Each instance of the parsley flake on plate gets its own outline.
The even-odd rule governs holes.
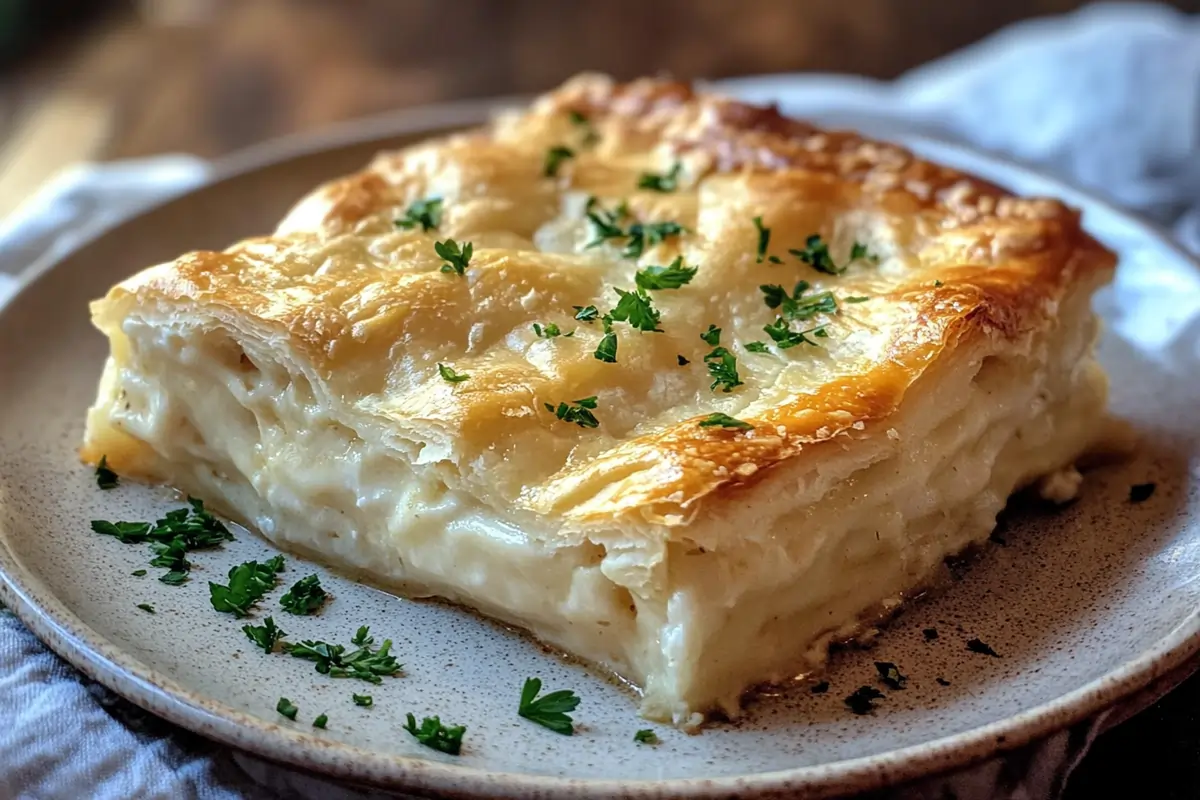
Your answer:
[[[603,362],[610,363],[616,363],[617,359],[618,339],[616,334],[611,328],[611,324],[606,321],[606,330],[593,354],[594,358]]]
[[[682,256],[677,256],[669,266],[649,266],[637,271],[635,278],[638,289],[647,291],[652,290],[678,289],[689,283],[698,271],[698,267],[684,267]]]
[[[935,679],[939,686],[947,687],[952,684],[947,680],[939,676],[935,678]]]
[[[119,477],[115,472],[108,468],[107,464],[106,455],[102,455],[95,469],[95,476],[98,488],[105,490],[116,488],[119,484]]]
[[[370,645],[374,643],[374,637],[371,636],[369,626],[364,625],[359,627],[351,641],[352,644],[359,647]]]
[[[441,223],[443,204],[443,200],[437,197],[416,200],[410,204],[403,218],[395,220],[395,226],[409,231],[419,224],[423,232],[438,228]]]
[[[736,357],[724,347],[718,346],[704,357],[704,362],[713,380],[710,389],[714,391],[719,387],[726,393],[731,392],[733,388],[743,385],[736,368]]]
[[[564,161],[575,157],[575,152],[570,148],[563,146],[555,146],[548,149],[544,158],[543,173],[545,177],[556,177],[560,167]]]
[[[462,739],[466,729],[464,725],[451,726],[443,725],[437,716],[424,718],[419,727],[413,714],[409,712],[406,716],[407,722],[403,727],[422,745],[447,754],[456,755],[460,753]]]
[[[362,707],[373,707],[373,697],[369,695],[360,695],[352,692],[352,698],[355,705]]]
[[[575,400],[573,406],[561,401],[556,407],[550,403],[544,403],[544,407],[562,421],[574,423],[585,428],[599,428],[599,423],[592,411],[596,409],[598,401],[597,396]]]
[[[855,304],[865,302],[871,299],[867,296],[848,296],[843,299],[843,302],[850,304]]]
[[[903,690],[908,676],[901,674],[897,666],[891,662],[886,662],[876,661],[874,664],[880,677],[880,680],[889,687],[896,690]]]
[[[277,642],[288,634],[277,627],[273,617],[267,616],[262,626],[248,625],[243,626],[242,630],[249,640],[269,654],[273,651]]]
[[[868,715],[876,708],[875,701],[883,698],[884,694],[872,686],[862,686],[843,699],[844,704],[856,715]]]
[[[359,649],[348,652],[346,647],[321,641],[306,640],[296,644],[284,644],[283,651],[294,657],[313,661],[317,672],[336,678],[353,678],[380,685],[383,677],[391,677],[402,671],[402,665],[389,652],[393,642],[385,639],[378,650],[373,651],[369,643],[361,645]]]
[[[763,225],[763,221],[761,216],[757,216],[752,219],[758,235],[756,253],[756,263],[761,263],[765,260],[773,264],[782,264],[781,259],[776,256],[768,254],[768,250],[771,236],[771,229]]]
[[[631,292],[616,288],[614,290],[620,298],[616,306],[609,314],[612,320],[626,322],[636,329],[645,332],[663,332],[658,326],[662,313],[655,308],[651,299],[643,290],[639,290]]]
[[[276,709],[278,713],[294,721],[298,713],[298,707],[285,697],[280,697],[277,703]]]
[[[650,729],[640,729],[635,732],[633,740],[639,744],[656,745],[660,743],[660,739],[654,731]]]
[[[650,173],[641,173],[636,188],[665,193],[675,192],[678,187],[678,179],[683,165],[678,160],[666,174]]]
[[[445,381],[452,384],[462,382],[469,379],[469,374],[456,372],[452,367],[439,363],[437,366],[440,377]]]
[[[758,341],[752,341],[744,345],[745,349],[750,352],[759,353],[769,353],[769,348],[764,342]]]
[[[595,305],[590,305],[585,307],[577,306],[572,306],[576,312],[573,318],[579,321],[589,323],[593,322],[600,317],[600,313]]]
[[[715,346],[719,344],[722,329],[710,324],[706,330],[700,334],[700,338],[710,346]]]
[[[754,426],[750,424],[721,412],[715,412],[707,416],[698,423],[700,427],[718,427],[745,430],[752,430]]]
[[[764,303],[771,309],[778,309],[780,314],[790,320],[806,320],[822,313],[833,313],[837,311],[836,299],[832,292],[826,291],[807,296],[803,294],[811,287],[807,281],[800,280],[795,286],[790,296],[782,286],[775,284],[766,284],[759,287],[764,296]]]
[[[328,721],[328,716],[326,713],[322,713],[312,721],[312,727],[322,729],[326,729]]]
[[[187,551],[215,547],[234,538],[224,525],[205,509],[202,501],[188,497],[189,507],[172,510],[154,523],[144,522],[93,520],[90,529],[99,534],[112,536],[124,544],[149,543],[154,556],[150,565],[164,567],[170,570],[158,579],[170,585],[179,585],[188,580],[190,565],[184,557]]]
[[[296,582],[282,597],[280,602],[283,609],[288,612],[295,615],[310,615],[316,612],[326,602],[327,594],[320,584],[319,577],[314,574],[305,577]]]
[[[154,607],[150,604],[146,603],[142,603],[135,606],[139,609],[145,612],[152,614],[156,613]]]
[[[137,577],[144,577],[147,573],[147,569],[140,569],[132,571],[131,575]]]
[[[560,328],[556,323],[548,323],[544,326],[538,323],[533,323],[532,328],[535,334],[538,338],[551,339],[561,336],[566,337],[573,337],[574,331],[563,333]]]
[[[473,254],[473,244],[469,242],[459,244],[453,238],[435,242],[434,247],[435,253],[447,262],[441,265],[440,271],[444,273],[452,273],[463,276]]]
[[[782,317],[777,317],[774,323],[764,326],[764,330],[780,349],[788,349],[804,343],[819,347],[819,342],[814,341],[811,337],[822,338],[828,338],[827,326],[821,325],[804,331],[793,331],[787,321]]]
[[[233,567],[228,572],[229,581],[228,586],[209,582],[211,606],[219,612],[231,613],[239,618],[248,614],[251,607],[276,585],[277,575],[283,568],[283,555],[278,555],[263,563],[249,561]]]
[[[523,686],[518,711],[519,716],[530,720],[559,734],[570,735],[574,733],[573,721],[569,714],[577,708],[581,699],[570,690],[558,690],[538,697],[542,687],[542,681],[535,677],[526,680]]]

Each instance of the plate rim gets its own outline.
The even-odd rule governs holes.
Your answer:
[[[657,780],[576,778],[493,771],[407,756],[386,756],[355,746],[322,739],[250,715],[196,693],[129,656],[78,618],[9,550],[6,531],[0,529],[0,599],[48,647],[81,672],[140,707],[186,729],[277,763],[378,786],[477,797],[526,797],[534,794],[595,798],[619,796],[643,798],[674,797],[703,798],[742,793],[754,797],[827,797],[845,792],[873,790],[969,766],[1081,722],[1137,694],[1200,653],[1200,608],[1153,645],[1120,667],[1054,699],[983,726],[887,752],[809,766],[738,776]],[[16,290],[0,306],[1,315],[16,305],[29,287],[96,241],[167,205],[188,202],[195,195],[259,171],[307,156],[407,136],[427,135],[480,122],[496,109],[521,102],[526,98],[508,97],[428,105],[379,115],[314,132],[297,134],[255,145],[216,162],[209,181],[88,233],[66,251],[34,262],[18,279]],[[941,138],[903,133],[893,138],[905,147],[928,147],[1007,174],[1042,181],[1057,194],[1074,196],[1076,204],[1102,209],[1200,272],[1200,261],[1172,239],[1163,228],[1091,192],[1013,160]]]

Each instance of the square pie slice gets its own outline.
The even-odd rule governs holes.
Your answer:
[[[296,205],[273,235],[152,267],[115,286],[91,311],[112,349],[88,423],[83,458],[191,492],[288,550],[305,552],[406,595],[441,597],[526,629],[540,639],[641,686],[643,715],[689,727],[716,709],[735,716],[746,689],[821,668],[829,642],[847,638],[930,580],[946,557],[987,538],[1010,493],[1045,478],[1059,495],[1074,490],[1072,462],[1098,435],[1107,383],[1092,354],[1097,328],[1090,295],[1111,278],[1115,257],[1082,231],[1078,213],[1053,199],[1015,198],[996,186],[851,133],[833,133],[672,82],[582,76],[485,128],[380,155],[366,170],[319,188]]]

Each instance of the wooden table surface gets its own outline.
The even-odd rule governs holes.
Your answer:
[[[665,70],[684,79],[801,70],[848,72],[886,78],[975,41],[1005,24],[1031,15],[1063,12],[1083,4],[1066,0],[610,0],[292,0],[125,0],[87,24],[37,46],[0,73],[0,218],[51,175],[69,163],[182,151],[215,158],[257,142],[359,116],[433,101],[544,90],[582,69],[602,70],[623,78]],[[1193,678],[1167,699],[1099,741],[1072,781],[1067,800],[1118,797],[1182,800],[1200,795],[1200,678]],[[1171,4],[1200,13],[1200,0]]]

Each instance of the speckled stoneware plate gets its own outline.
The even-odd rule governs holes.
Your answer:
[[[754,797],[826,796],[896,782],[980,759],[1065,726],[1138,691],[1185,661],[1200,647],[1200,528],[1197,523],[1200,410],[1193,318],[1200,303],[1200,270],[1150,227],[1054,181],[958,148],[927,141],[906,142],[927,156],[968,169],[1021,192],[1058,195],[1085,209],[1087,226],[1123,256],[1117,284],[1097,300],[1109,324],[1101,354],[1113,378],[1112,408],[1136,426],[1142,441],[1136,458],[1090,472],[1080,501],[1058,512],[1017,503],[999,536],[940,595],[915,604],[883,632],[873,651],[847,650],[834,658],[825,695],[796,685],[762,695],[739,724],[716,724],[695,737],[638,719],[630,693],[545,651],[523,637],[450,607],[396,598],[292,558],[286,579],[316,571],[334,595],[323,614],[307,619],[278,614],[291,637],[345,641],[362,623],[394,641],[405,675],[377,687],[319,676],[308,662],[255,650],[240,632],[241,622],[211,609],[206,584],[240,561],[271,556],[272,546],[244,530],[222,550],[196,553],[192,582],[176,588],[131,573],[147,564],[146,550],[89,533],[90,519],[153,519],[181,504],[164,490],[131,485],[102,493],[74,453],[106,351],[105,340],[89,326],[86,303],[124,275],[193,247],[219,248],[241,237],[269,230],[291,201],[322,179],[354,169],[380,148],[479,118],[480,107],[457,107],[377,126],[252,154],[227,167],[222,179],[112,229],[32,277],[0,315],[0,597],[63,657],[132,701],[187,728],[281,762],[368,783],[471,796],[706,797],[741,792]],[[563,737],[516,717],[521,681],[531,674],[581,695],[577,736]],[[423,748],[400,728],[407,711],[469,725],[464,750],[457,759]],[[909,678],[906,691],[888,691],[873,716],[854,716],[841,699],[862,684],[877,684],[873,660],[895,661]],[[299,721],[289,722],[274,711],[281,694],[300,706]],[[656,748],[633,743],[634,730],[654,727],[662,741]],[[1131,504],[1130,485],[1155,482],[1153,497]],[[978,636],[1002,657],[974,654],[965,643]],[[356,708],[350,694],[368,688],[375,707]],[[309,721],[324,711],[329,729],[314,730]]]

